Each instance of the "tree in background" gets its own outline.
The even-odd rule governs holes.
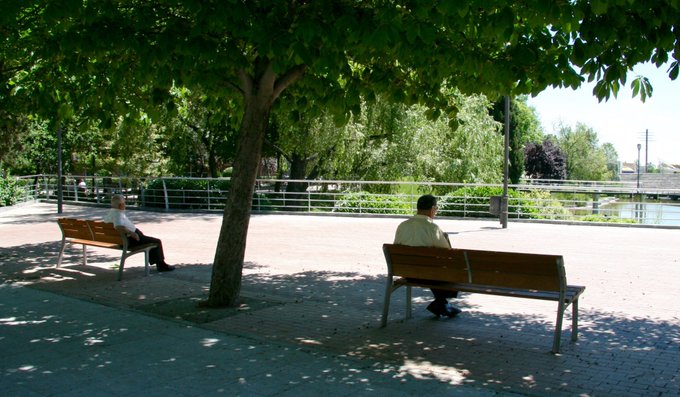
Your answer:
[[[465,96],[451,89],[449,98],[459,109],[454,120],[445,114],[432,121],[431,111],[420,105],[407,106],[390,102],[383,99],[372,103],[363,103],[361,114],[353,118],[344,128],[344,139],[336,154],[338,160],[333,163],[348,165],[334,174],[341,179],[470,182],[500,182],[502,175],[502,138],[497,134],[500,127],[488,113],[490,102],[482,95]]]
[[[526,145],[525,152],[525,172],[528,177],[534,179],[550,179],[563,180],[567,178],[566,163],[566,157],[551,139],[546,139],[540,144],[531,142]]]
[[[525,155],[525,147],[528,143],[541,141],[543,133],[542,133],[539,120],[534,109],[528,106],[526,96],[521,96],[511,99],[510,106],[510,120],[509,131],[510,135],[509,140],[510,145],[509,162],[509,179],[511,184],[517,184],[524,175]],[[491,112],[495,120],[504,125],[505,119],[505,99],[502,97],[494,102]]]
[[[599,146],[598,141],[597,133],[591,128],[582,123],[577,123],[574,128],[564,125],[559,125],[558,136],[558,145],[566,157],[567,178],[573,180],[589,180],[593,181],[610,180],[614,177],[612,173],[608,168],[607,159],[607,153]]]
[[[343,128],[336,126],[330,113],[324,111],[318,115],[314,115],[298,110],[288,111],[278,108],[273,116],[270,138],[266,140],[266,146],[275,152],[278,159],[283,159],[285,163],[278,162],[278,169],[279,177],[283,177],[283,173],[287,172],[289,179],[294,180],[313,179],[321,177],[329,180],[329,174],[333,167],[336,148],[344,138]],[[286,193],[298,193],[303,191],[307,188],[307,183],[291,181],[286,184]],[[281,107],[285,108],[287,104],[282,103]]]
[[[173,88],[172,93],[174,104],[170,111],[165,112],[163,119],[156,123],[159,130],[158,144],[165,157],[164,166],[171,174],[214,177],[219,177],[231,163],[235,155],[235,141],[240,121],[238,117],[240,111],[238,101],[234,99],[222,101],[218,104],[214,103],[212,98],[198,90],[192,91],[185,88]]]
[[[409,132],[416,133],[421,127],[418,112],[412,107],[392,101],[383,96],[377,95],[373,101],[362,101],[360,112],[355,113],[344,128],[345,138],[336,149],[333,174],[337,179],[366,180],[377,180],[383,178],[387,180],[401,180],[405,174],[415,178],[419,171],[410,153],[413,149],[412,142],[413,138]]]
[[[453,93],[452,98],[458,102],[457,106],[460,110],[456,115],[455,120],[449,117],[440,117],[435,125],[441,133],[431,141],[427,135],[421,137],[430,144],[433,152],[440,151],[440,156],[446,163],[435,163],[431,165],[432,169],[430,175],[435,176],[436,180],[450,182],[489,183],[498,183],[502,181],[503,173],[503,138],[501,133],[502,125],[496,122],[489,114],[489,110],[493,104],[483,95],[470,95],[464,96],[458,93]]]
[[[620,165],[619,160],[618,153],[612,143],[607,142],[602,145],[601,148],[605,155],[606,160],[607,168],[613,180],[618,180],[618,176],[620,173]]]

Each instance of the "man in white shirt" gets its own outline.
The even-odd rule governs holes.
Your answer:
[[[425,247],[451,248],[448,236],[433,222],[437,209],[437,199],[432,195],[423,195],[418,199],[417,206],[417,214],[399,225],[395,235],[394,244]],[[457,291],[450,291],[446,290],[432,289],[435,300],[427,306],[427,310],[431,312],[438,317],[441,316],[453,317],[460,313],[460,309],[448,303],[447,299],[457,297]]]
[[[165,262],[162,244],[161,240],[157,238],[145,235],[130,221],[125,212],[125,200],[123,196],[117,194],[112,196],[111,201],[111,208],[108,214],[104,218],[104,222],[113,223],[115,228],[123,231],[127,234],[129,244],[132,248],[137,245],[149,243],[157,243],[157,248],[149,250],[149,262],[156,265],[158,272],[174,271],[174,266],[169,265]]]

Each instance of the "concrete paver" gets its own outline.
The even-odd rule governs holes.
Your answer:
[[[424,309],[429,291],[413,291],[422,305],[415,307],[413,320],[403,321],[403,293],[395,293],[387,328],[378,328],[384,290],[385,265],[380,245],[391,240],[399,219],[288,215],[256,215],[251,219],[242,291],[243,305],[227,314],[192,323],[172,308],[206,297],[221,215],[133,212],[129,215],[146,234],[162,237],[168,259],[178,270],[144,277],[141,258],[129,258],[122,283],[115,281],[117,257],[111,251],[93,250],[87,267],[79,266],[79,249],[69,250],[65,268],[55,269],[60,237],[53,204],[34,204],[0,212],[0,356],[0,387],[14,395],[256,395],[404,395],[425,394],[479,395],[594,396],[680,395],[680,347],[680,288],[675,281],[680,274],[677,230],[620,227],[570,226],[512,222],[506,230],[493,221],[437,220],[456,246],[476,248],[564,254],[569,283],[588,286],[581,300],[579,342],[570,343],[566,318],[561,355],[550,354],[556,307],[550,302],[466,294],[456,302],[466,311],[455,319],[433,320]],[[104,208],[65,207],[66,216],[103,216]]]

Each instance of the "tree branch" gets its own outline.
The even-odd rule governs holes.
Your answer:
[[[288,154],[281,148],[269,140],[265,139],[264,143],[268,145],[271,147],[278,153],[286,159],[287,161],[292,162],[292,157]]]
[[[248,103],[252,95],[253,80],[251,76],[247,74],[244,68],[239,68],[237,71],[239,82],[239,88],[243,95],[247,103]]]
[[[273,96],[274,101],[285,89],[303,76],[307,68],[307,65],[297,65],[289,70],[277,80],[274,87]]]

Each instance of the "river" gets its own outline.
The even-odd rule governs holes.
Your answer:
[[[600,213],[607,216],[613,216],[628,219],[636,219],[638,223],[652,225],[680,226],[680,202],[675,201],[655,200],[639,202],[618,201],[604,205],[600,209]]]

